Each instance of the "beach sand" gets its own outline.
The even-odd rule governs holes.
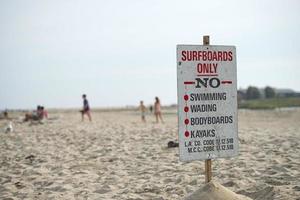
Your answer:
[[[93,122],[81,121],[80,112],[53,111],[48,114],[58,119],[45,121],[42,125],[38,124],[18,123],[19,120],[14,120],[14,133],[4,133],[2,129],[6,122],[1,119],[0,144],[0,199],[4,200],[25,199],[97,199],[142,200],[146,199],[159,200],[175,200],[183,198],[202,187],[205,183],[203,161],[196,161],[185,163],[179,162],[178,148],[167,148],[168,141],[177,139],[177,117],[174,111],[163,115],[166,123],[162,124],[155,124],[153,115],[146,115],[147,124],[141,123],[139,112],[130,111],[92,112]],[[213,160],[213,179],[235,193],[247,196],[253,199],[268,200],[300,200],[300,109],[295,109],[282,110],[258,111],[239,110],[239,126],[240,152],[239,156],[234,158]]]

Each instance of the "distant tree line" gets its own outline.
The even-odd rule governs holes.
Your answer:
[[[276,95],[276,93],[274,89],[268,86],[266,87],[265,87],[264,91],[266,99],[267,98],[274,98]]]
[[[282,89],[277,91],[273,88],[269,86],[264,87],[266,88],[260,89],[257,87],[253,86],[249,86],[246,90],[238,90],[238,94],[239,100],[249,100],[265,98],[270,99],[270,98],[281,97],[300,97],[300,93],[295,92],[292,90],[286,89]]]

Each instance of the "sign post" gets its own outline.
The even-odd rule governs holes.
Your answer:
[[[211,181],[212,177],[212,161],[211,159],[207,159],[206,161],[205,159],[205,182],[207,183]],[[208,45],[210,44],[209,37],[210,36],[203,36],[203,45]]]
[[[205,176],[206,182],[210,182],[212,178],[212,159],[223,157],[232,157],[238,154],[237,116],[237,86],[236,63],[236,51],[234,46],[228,46],[210,45],[209,36],[203,36],[203,45],[177,45],[177,77],[178,99],[178,119],[180,161],[205,160]]]

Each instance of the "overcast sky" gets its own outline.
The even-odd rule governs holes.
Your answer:
[[[147,104],[153,103],[155,96],[160,96],[163,105],[177,102],[176,65],[176,44],[202,44],[202,35],[210,35],[212,45],[235,45],[237,50],[238,88],[245,88],[251,85],[262,87],[269,86],[280,88],[290,88],[300,92],[300,0],[227,0],[211,1],[191,0],[187,1],[169,0],[108,0],[103,1],[99,0],[34,0],[1,0],[0,5],[0,109],[9,108],[34,108],[38,103],[48,107],[80,107],[82,103],[81,94],[86,93],[92,107],[121,106],[138,104],[141,99]]]

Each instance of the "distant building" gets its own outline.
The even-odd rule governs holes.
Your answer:
[[[289,89],[275,89],[275,90],[277,97],[300,97],[300,93],[298,92],[293,91],[295,90]]]
[[[241,101],[246,99],[246,90],[244,89],[239,89],[237,92],[237,93],[238,102],[242,102]]]

